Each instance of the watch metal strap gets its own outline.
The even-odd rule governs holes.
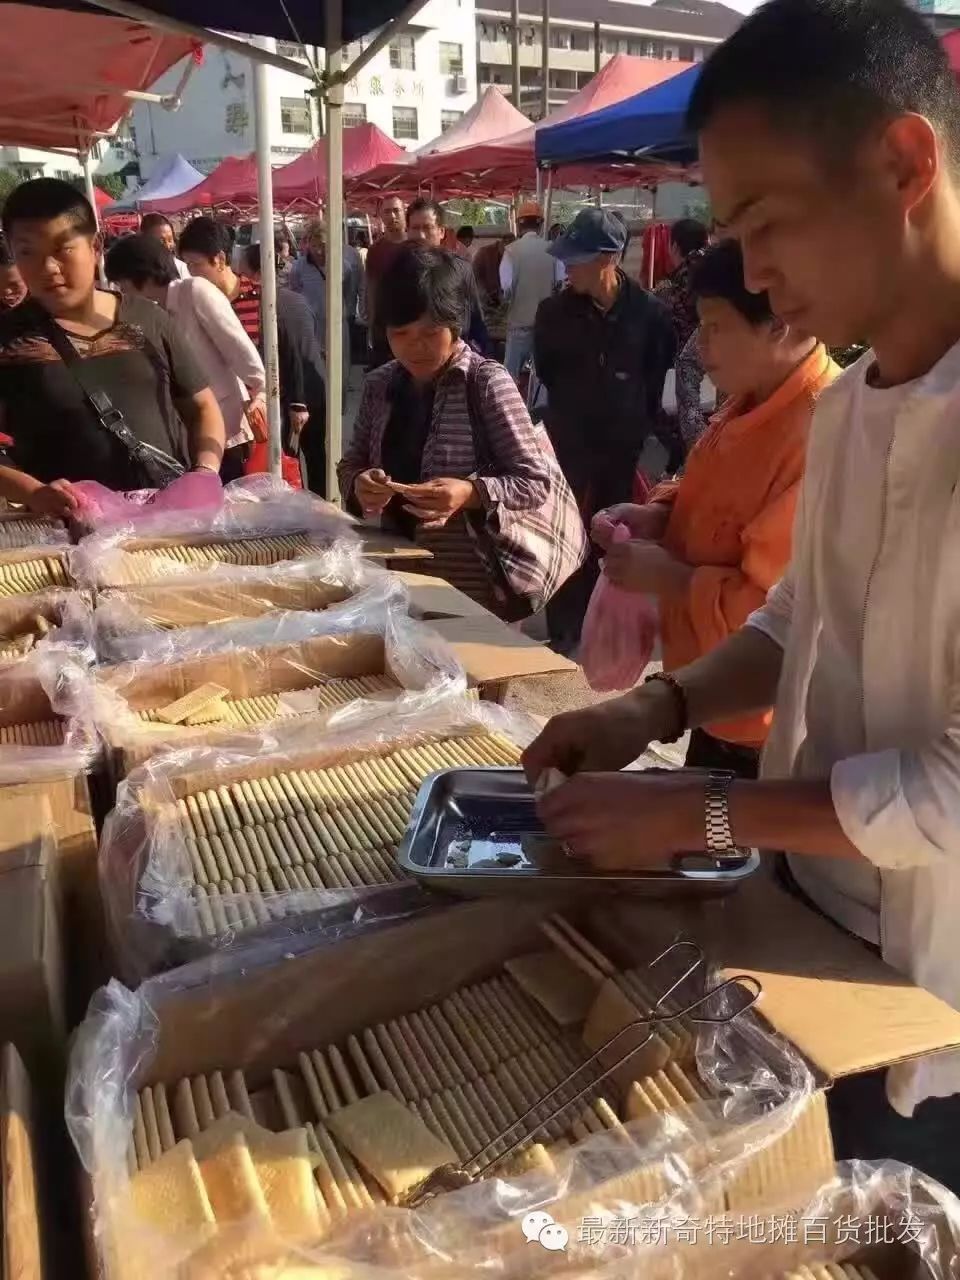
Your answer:
[[[705,810],[706,852],[717,858],[742,858],[742,852],[735,844],[730,823],[728,799],[730,787],[735,775],[729,772],[713,770],[707,776],[705,788]]]

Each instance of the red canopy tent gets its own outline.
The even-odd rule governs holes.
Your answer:
[[[536,172],[534,139],[537,129],[596,111],[654,86],[686,69],[692,64],[677,61],[667,62],[618,54],[613,57],[576,95],[542,121],[508,136],[425,157],[417,163],[418,178],[423,182],[446,185],[452,182],[457,190],[490,193],[533,188]],[[606,181],[596,166],[581,167],[569,172],[561,171],[561,178],[572,185],[591,185]],[[635,180],[636,172],[634,168],[624,182]]]
[[[350,184],[350,196],[355,199],[368,195],[381,196],[387,192],[413,193],[422,185],[420,162],[425,156],[452,152],[500,139],[530,127],[530,123],[503,95],[495,86],[488,86],[473,107],[451,128],[411,153],[406,153],[390,162],[362,172],[358,180]]]
[[[242,157],[227,157],[197,186],[179,195],[142,204],[141,212],[153,211],[169,214],[194,209],[211,209],[219,206],[255,203],[257,198],[257,175],[255,153]]]
[[[325,199],[326,190],[327,139],[323,137],[306,152],[275,172],[273,176],[274,201],[277,206],[288,206],[300,201],[317,207]],[[343,171],[345,182],[375,168],[400,161],[406,156],[404,149],[373,124],[367,123],[343,130]],[[254,179],[249,195],[256,200],[256,185]]]
[[[94,141],[109,134],[130,107],[129,92],[144,92],[183,56],[202,48],[194,38],[166,35],[134,21],[103,15],[58,11],[56,15],[31,6],[5,3],[0,31],[0,143],[87,152]]]
[[[100,188],[95,186],[94,189],[95,200],[98,213],[102,214],[105,209],[114,202],[114,198]]]
[[[950,67],[956,77],[960,77],[960,28],[949,32],[942,37],[942,43],[947,55]]]

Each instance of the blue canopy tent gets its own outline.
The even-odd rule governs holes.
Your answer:
[[[165,158],[156,168],[150,179],[137,190],[110,205],[106,212],[116,212],[137,210],[145,202],[179,195],[193,188],[203,181],[203,174],[196,170],[180,153]]]
[[[693,67],[649,89],[603,109],[537,131],[535,143],[538,166],[549,167],[587,161],[627,162],[641,157],[682,162],[694,159],[696,154],[695,139],[686,132],[684,122],[687,106],[700,73],[700,67]]]
[[[326,218],[332,227],[343,223],[343,107],[345,86],[415,18],[428,0],[282,0],[112,0],[28,0],[34,6],[95,14],[105,11],[143,25],[195,38],[249,58],[252,62],[260,218],[260,243],[265,262],[271,259],[274,243],[270,121],[266,105],[266,66],[273,66],[312,81],[326,104],[327,168]],[[326,356],[327,380],[327,493],[331,499],[337,490],[336,467],[341,451],[342,401],[342,309],[339,298],[343,245],[339,236],[330,236],[327,245]],[[268,459],[272,472],[281,473],[281,431],[276,316],[276,284],[271,271],[263,275],[262,317],[269,425]],[[307,63],[276,53],[273,38],[297,42],[303,49]],[[351,64],[344,64],[343,47],[375,33]],[[311,45],[326,49],[326,68],[322,71],[313,64]],[[243,38],[243,34],[255,36],[255,44]]]

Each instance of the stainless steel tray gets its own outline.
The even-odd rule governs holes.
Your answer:
[[[661,866],[628,873],[599,873],[569,854],[564,846],[546,834],[537,816],[534,797],[522,770],[511,768],[454,768],[431,774],[421,785],[397,859],[402,867],[425,886],[468,897],[576,887],[665,896],[703,896],[730,891],[759,867],[759,852],[750,849],[741,861],[721,863],[700,852],[676,854]]]

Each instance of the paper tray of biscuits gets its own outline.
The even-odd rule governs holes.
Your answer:
[[[578,887],[593,892],[628,892],[664,896],[717,894],[731,891],[759,867],[759,853],[752,849],[738,859],[721,863],[701,853],[678,855],[660,865],[631,873],[597,873],[571,850],[547,834],[536,812],[536,797],[520,768],[446,768],[431,775],[420,787],[398,858],[401,867],[427,888],[469,896],[535,894]]]
[[[111,752],[118,778],[160,750],[215,741],[224,736],[303,718],[323,723],[355,700],[393,701],[415,691],[465,688],[466,679],[450,648],[427,626],[407,617],[388,579],[323,612],[272,611],[259,617],[171,631],[140,632],[127,637],[127,652],[137,652],[135,661],[101,666],[89,676],[88,698]]]
[[[270,731],[155,755],[119,785],[115,810],[106,819],[100,846],[100,878],[114,942],[125,975],[138,979],[197,954],[227,947],[248,934],[285,936],[307,927],[314,912],[400,886],[417,889],[396,858],[422,780],[441,767],[518,764],[521,750],[537,731],[531,721],[466,697],[426,694],[405,697],[392,705],[370,702],[323,731],[305,720],[276,723]]]
[[[597,1254],[576,1238],[580,1220],[656,1213],[657,1207],[703,1213],[750,1212],[797,1192],[804,1199],[833,1173],[823,1099],[798,1055],[749,1012],[702,1035],[679,1014],[624,1070],[543,1122],[523,1118],[609,1035],[611,991],[628,1019],[645,1019],[656,996],[646,958],[610,952],[609,939],[526,903],[507,918],[495,903],[458,904],[331,947],[305,945],[258,959],[252,947],[148,981],[135,995],[115,985],[96,999],[73,1054],[68,1113],[94,1188],[98,1236],[109,1280],[188,1275],[451,1277],[472,1274],[539,1276],[624,1256],[622,1247]],[[405,1204],[415,1184],[444,1164],[463,1165],[488,1143],[505,1157],[515,1123],[524,1121],[524,1141],[491,1174],[411,1210]],[[537,1246],[537,1233],[548,1221],[562,1228],[569,1243],[559,1250]]]
[[[402,581],[364,563],[353,549],[340,546],[310,559],[285,561],[262,567],[217,564],[207,569],[122,588],[107,588],[98,593],[95,621],[100,661],[115,663],[136,659],[143,652],[143,642],[155,634],[257,618],[274,611],[320,613],[353,600],[376,586],[384,598],[405,609],[408,596]]]

